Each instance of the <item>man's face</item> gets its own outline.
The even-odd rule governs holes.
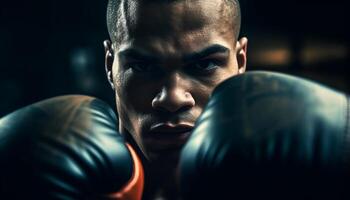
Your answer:
[[[180,149],[189,136],[196,120],[203,110],[213,89],[221,82],[231,76],[244,72],[246,63],[246,37],[236,42],[232,16],[227,13],[227,8],[223,1],[203,0],[201,1],[179,1],[171,3],[146,3],[130,1],[129,5],[124,5],[123,20],[123,30],[117,33],[121,43],[113,45],[114,58],[111,64],[107,64],[107,71],[111,72],[111,80],[115,90],[117,108],[120,119],[120,130],[123,134],[130,133],[147,158],[151,160],[178,155]]]

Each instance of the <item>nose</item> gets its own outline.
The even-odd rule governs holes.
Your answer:
[[[181,78],[179,74],[174,74],[174,75],[167,79],[161,88],[160,92],[156,95],[152,101],[152,107],[157,110],[165,111],[170,112],[176,112],[181,110],[185,110],[189,109],[195,105],[195,101],[191,93],[188,89],[188,81],[184,79]]]

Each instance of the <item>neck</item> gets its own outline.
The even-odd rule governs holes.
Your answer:
[[[155,161],[150,162],[146,168],[146,185],[145,190],[147,194],[147,199],[172,200],[176,200],[180,199],[179,196],[180,192],[178,186],[178,159],[171,159],[173,160],[165,159],[160,159]]]
[[[144,166],[145,176],[145,185],[143,197],[142,199],[149,200],[178,200],[180,199],[179,195],[180,193],[178,185],[178,170],[179,152],[174,152],[166,154],[159,156],[149,156],[152,158],[147,159],[131,135],[125,129],[120,126],[120,131],[124,136],[127,142],[131,144],[141,159]]]

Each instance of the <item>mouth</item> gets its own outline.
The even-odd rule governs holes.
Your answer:
[[[182,147],[183,145],[187,140],[191,134],[193,129],[193,125],[183,124],[162,123],[158,123],[151,126],[150,130],[144,138],[147,145],[151,150],[159,150],[178,149]]]

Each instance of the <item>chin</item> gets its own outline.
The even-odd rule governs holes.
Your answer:
[[[158,151],[150,151],[146,154],[148,154],[148,159],[150,162],[154,162],[156,163],[160,162],[167,165],[176,165],[178,162],[181,152],[181,148],[178,148],[174,149],[170,149]]]

